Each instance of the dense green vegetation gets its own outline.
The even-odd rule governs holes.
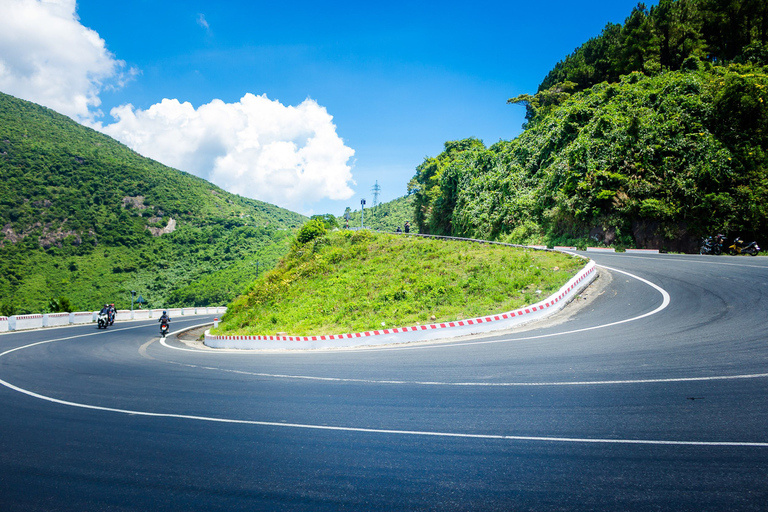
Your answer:
[[[215,334],[250,334],[273,335],[282,331],[289,335],[336,334],[460,319],[507,311],[536,302],[557,290],[584,265],[583,260],[568,255],[492,245],[439,241],[404,235],[374,233],[368,230],[324,232],[307,224],[299,234],[289,254],[276,268],[257,279],[246,292],[231,304]]]
[[[506,240],[514,243],[595,244],[694,251],[698,238],[716,232],[758,238],[768,227],[768,67],[764,67],[768,18],[766,2],[689,0],[665,0],[649,11],[640,5],[622,26],[608,25],[602,35],[579,48],[548,75],[535,95],[522,95],[509,101],[527,106],[527,128],[516,140],[499,142],[488,148],[475,139],[447,142],[443,153],[422,163],[408,186],[415,197],[414,218],[421,232]]]
[[[601,82],[617,82],[622,75],[637,71],[650,75],[682,69],[692,61],[703,60],[718,64],[739,63],[768,64],[768,4],[763,0],[660,0],[658,5],[647,8],[641,3],[634,9],[623,25],[609,23],[598,37],[592,38],[555,66],[539,86],[539,92],[566,82],[573,82],[579,90],[589,88]]]
[[[0,315],[51,310],[63,298],[76,310],[92,309],[105,302],[115,302],[118,307],[129,307],[131,300],[130,290],[136,290],[154,306],[223,304],[235,297],[257,273],[256,261],[262,269],[270,269],[287,250],[292,228],[302,225],[307,220],[298,214],[268,204],[231,194],[205,181],[143,157],[110,138],[43,107],[0,93],[0,300]]]
[[[364,215],[365,227],[375,230],[395,232],[398,227],[403,228],[406,221],[413,223],[414,205],[414,196],[407,195],[388,202],[379,204],[374,207],[365,209]],[[349,228],[357,228],[361,226],[361,210],[349,210]],[[338,218],[339,226],[346,226],[346,221],[343,216]]]

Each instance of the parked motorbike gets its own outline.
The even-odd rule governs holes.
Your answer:
[[[169,324],[166,322],[162,322],[160,326],[160,332],[162,337],[165,338],[169,331]]]
[[[103,328],[105,329],[108,327],[109,323],[109,319],[107,314],[105,313],[99,313],[97,317],[97,328],[99,329]]]
[[[713,237],[711,236],[704,239],[702,245],[700,249],[700,254],[704,255],[707,254],[720,255],[722,252],[723,244],[725,239],[725,235],[719,234]]]
[[[752,256],[756,256],[760,252],[760,248],[755,241],[747,244],[739,237],[735,237],[733,245],[729,246],[729,254],[733,255],[748,254]]]

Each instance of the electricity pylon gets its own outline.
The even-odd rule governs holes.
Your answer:
[[[379,185],[377,179],[376,182],[373,188],[372,187],[373,199],[373,204],[374,208],[376,207],[377,203],[378,196],[380,193],[381,189]]]

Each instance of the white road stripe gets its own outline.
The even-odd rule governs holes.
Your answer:
[[[27,390],[0,379],[0,385],[31,397],[61,405],[91,410],[147,417],[202,421],[229,424],[241,424],[258,426],[377,434],[442,437],[472,439],[568,443],[687,446],[716,447],[747,447],[768,448],[768,442],[709,441],[589,438],[534,436],[524,436],[493,434],[477,434],[368,428],[288,423],[223,418],[167,413],[160,413],[96,406],[58,399]],[[561,333],[565,334],[590,330],[624,323],[649,316],[665,308],[669,303],[669,294],[659,287],[643,279],[623,271],[617,271],[636,278],[659,290],[664,298],[662,305],[653,311],[637,317],[604,325]],[[39,345],[105,333],[98,332],[42,341],[15,348],[0,353],[0,358],[14,352]],[[504,385],[572,385],[576,383],[508,383]],[[750,376],[713,378],[713,377],[695,378],[691,380],[714,380],[732,378],[753,378],[762,374]],[[679,379],[662,379],[649,382],[673,382]],[[123,330],[134,329],[146,326],[137,326],[113,330]],[[479,385],[474,383],[456,383],[455,385]],[[332,380],[327,378],[312,378],[320,380]],[[305,377],[285,376],[292,378],[303,378]],[[530,338],[547,337],[543,335]],[[423,383],[436,385],[440,383]],[[396,384],[400,381],[389,381]],[[500,385],[488,383],[484,385]],[[615,383],[628,381],[613,381]],[[611,381],[601,381],[607,383]]]
[[[470,439],[567,443],[650,445],[722,447],[747,447],[768,448],[768,442],[709,441],[660,440],[638,439],[581,438],[569,437],[524,436],[493,434],[474,434],[447,432],[382,429],[289,423],[209,417],[203,416],[166,413],[160,413],[96,406],[57,399],[29,391],[11,384],[1,379],[0,384],[11,389],[35,398],[62,405],[92,410],[146,417],[190,420],[229,424],[238,424],[271,427],[348,432],[379,434],[459,438]]]
[[[708,258],[715,257],[710,255],[704,255],[704,259],[700,259],[695,257],[687,258],[664,257],[664,261],[684,262],[688,264],[704,264],[711,265],[732,266],[763,269],[768,271],[768,266],[762,265],[756,265],[740,263],[729,263],[721,261],[713,261]],[[639,256],[634,256],[616,255],[623,259],[633,258],[638,259],[648,259],[647,257]]]
[[[534,387],[557,386],[585,386],[668,383],[753,379],[762,378],[768,378],[768,373],[711,376],[645,379],[582,381],[523,382],[455,382],[433,381],[385,380],[347,378],[265,373],[236,370],[215,367],[181,363],[170,361],[162,361],[168,364],[172,364],[192,368],[265,378],[357,383],[370,384],[413,385],[432,386],[483,387]]]

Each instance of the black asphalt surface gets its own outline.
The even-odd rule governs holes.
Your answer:
[[[359,350],[288,353],[251,353],[193,350],[172,338],[161,345],[156,321],[120,323],[103,332],[90,325],[0,335],[0,511],[45,510],[613,510],[768,511],[768,258],[667,255],[589,254],[603,267],[600,287],[578,312],[564,311],[567,320],[520,332],[439,343]],[[618,271],[627,271],[667,291],[670,304],[650,316],[620,323],[659,309],[665,296],[657,288]],[[213,319],[198,316],[173,319],[172,331]]]

